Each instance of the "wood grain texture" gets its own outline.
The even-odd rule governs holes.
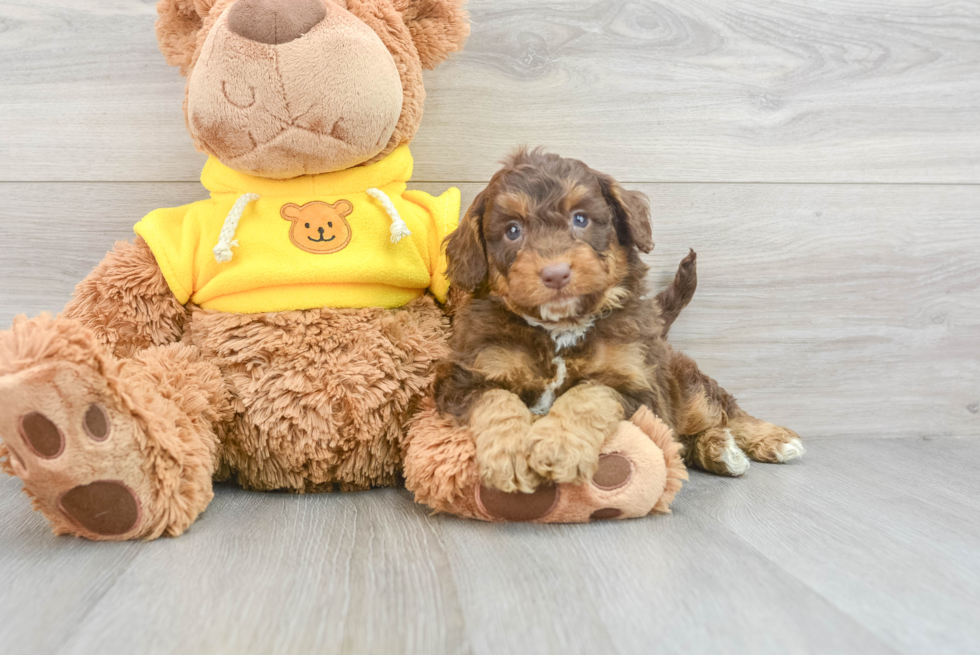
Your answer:
[[[980,5],[975,1],[918,0],[855,2],[844,0],[718,3],[705,1],[557,0],[541,4],[512,0],[470,0],[473,33],[464,51],[426,77],[428,96],[425,121],[415,144],[418,180],[486,181],[501,156],[517,143],[543,144],[577,156],[628,181],[931,182],[980,183]],[[204,158],[193,151],[181,113],[183,81],[156,50],[153,32],[154,2],[147,0],[4,0],[0,10],[0,180],[194,181]]]
[[[652,287],[666,284],[689,247],[699,252],[699,288],[692,304],[681,314],[670,335],[675,346],[691,355],[754,414],[798,430],[806,439],[847,435],[899,436],[980,435],[980,358],[980,256],[980,187],[975,186],[632,184],[650,196],[653,208],[656,249],[650,257]],[[203,197],[201,187],[193,184],[7,184],[3,185],[8,208],[15,216],[31,216],[32,229],[25,233],[18,222],[0,221],[0,244],[7,244],[0,265],[0,327],[6,328],[15,313],[59,312],[76,284],[118,239],[130,239],[132,223],[155,207],[180,205]],[[468,183],[462,187],[465,207],[482,186]],[[441,194],[445,184],[419,184],[421,189]],[[40,201],[57,196],[58,204]]]
[[[980,637],[980,485],[969,469],[980,457],[980,439],[934,439],[828,439],[812,443],[806,459],[784,466],[754,464],[745,478],[734,480],[696,473],[677,499],[671,516],[576,526],[491,525],[427,513],[400,490],[300,496],[247,492],[221,485],[211,507],[184,537],[143,544],[99,544],[52,536],[10,479],[0,485],[0,609],[3,652],[49,654],[108,652],[210,654],[405,653],[409,655],[539,653],[545,654],[748,653],[969,654]]]

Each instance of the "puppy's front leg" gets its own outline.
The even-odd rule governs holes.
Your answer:
[[[532,415],[526,405],[517,395],[503,389],[495,389],[485,392],[471,409],[469,425],[476,442],[476,459],[482,483],[505,492],[533,492],[542,480],[528,465],[524,452],[525,438],[532,422]]]
[[[526,434],[524,450],[529,468],[540,477],[557,483],[582,482],[591,479],[597,468],[601,446],[616,429],[625,415],[618,392],[605,385],[587,383],[574,387],[563,394],[554,402],[548,414],[536,422]]]

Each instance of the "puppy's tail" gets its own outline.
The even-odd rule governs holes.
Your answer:
[[[670,327],[683,308],[689,304],[695,292],[697,285],[696,261],[697,255],[692,248],[689,253],[680,263],[674,279],[671,284],[656,296],[656,300],[659,305],[663,322],[662,336],[666,337]]]

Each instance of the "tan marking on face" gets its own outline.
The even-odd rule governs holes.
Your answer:
[[[588,187],[570,180],[565,180],[566,192],[562,199],[562,210],[566,212],[571,212],[580,202],[593,195],[592,191]]]
[[[610,285],[609,270],[593,249],[586,244],[581,244],[569,250],[559,257],[547,258],[532,250],[526,250],[518,254],[506,275],[506,285],[496,283],[501,292],[506,287],[510,301],[522,308],[538,308],[542,306],[602,292]],[[546,266],[562,262],[569,264],[572,273],[571,280],[567,286],[557,291],[544,285],[539,272]]]
[[[289,234],[290,240],[297,248],[313,254],[329,254],[337,252],[345,248],[351,240],[352,234],[350,226],[345,217],[353,211],[352,204],[346,200],[340,200],[332,204],[320,201],[312,201],[301,206],[294,203],[283,205],[280,212],[283,219],[292,222]]]
[[[530,211],[531,200],[526,194],[519,192],[508,192],[497,195],[494,199],[494,204],[500,209],[508,214],[518,217],[527,217]]]

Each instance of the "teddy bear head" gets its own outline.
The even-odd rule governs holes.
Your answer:
[[[433,68],[463,44],[469,30],[462,0],[160,0],[158,4],[157,38],[166,59],[187,77],[184,105],[185,118],[196,148],[238,171],[275,179],[337,171],[377,161],[412,139],[420,124],[425,94],[421,70]]]

